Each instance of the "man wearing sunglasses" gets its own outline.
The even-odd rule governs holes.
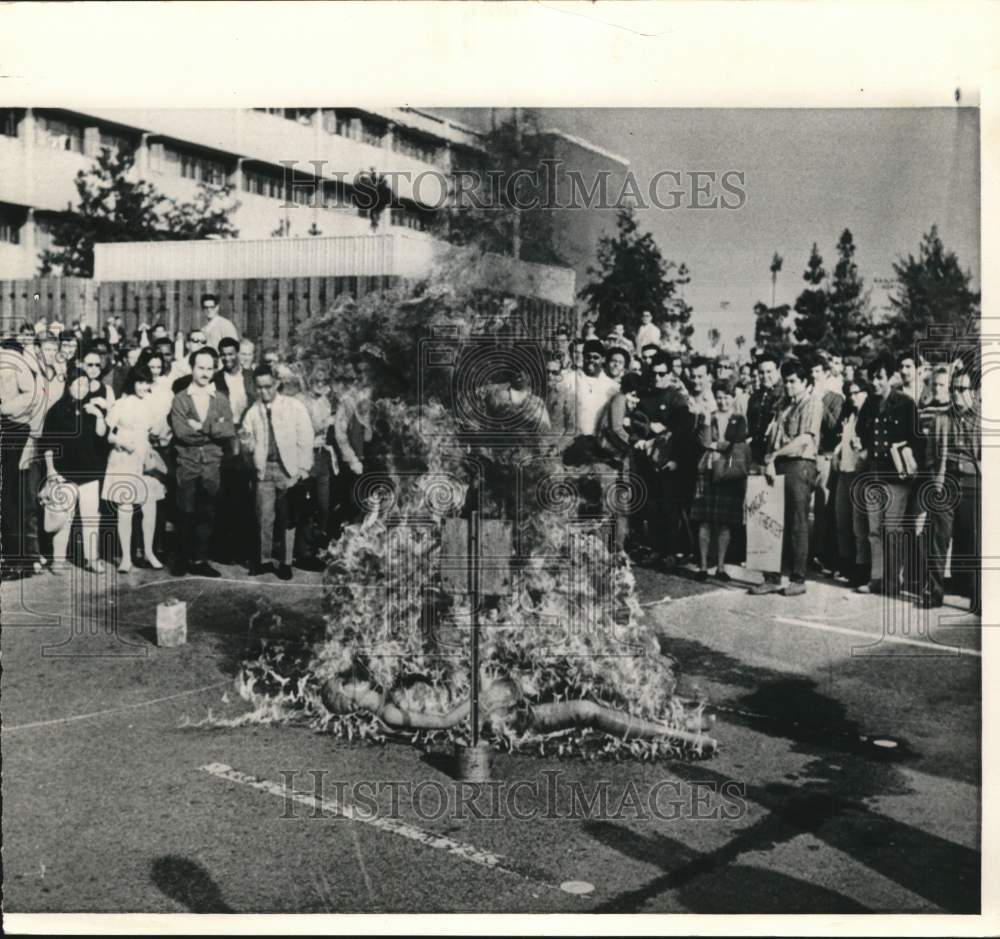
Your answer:
[[[190,363],[192,354],[209,348],[204,330],[195,329],[188,334],[186,354],[186,361]],[[172,384],[172,392],[176,394],[188,388],[193,382],[189,363],[184,371]],[[182,368],[181,361],[176,364]]]
[[[652,359],[650,366],[651,389],[641,397],[637,410],[648,426],[648,436],[638,444],[634,470],[645,483],[649,496],[634,529],[638,538],[645,529],[645,543],[653,554],[652,561],[658,560],[667,570],[675,566],[677,550],[680,546],[680,523],[689,490],[693,489],[693,478],[685,454],[694,452],[693,439],[694,418],[689,408],[686,394],[679,388],[670,367],[671,355],[660,350]]]

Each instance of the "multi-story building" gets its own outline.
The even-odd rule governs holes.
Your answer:
[[[77,172],[91,166],[103,147],[135,150],[135,177],[149,180],[163,195],[186,202],[196,198],[200,183],[231,184],[239,205],[231,218],[242,239],[269,239],[274,236],[359,236],[350,242],[370,260],[363,236],[405,234],[395,250],[381,253],[406,269],[379,271],[387,276],[408,274],[430,251],[432,221],[444,202],[453,165],[470,166],[483,158],[482,133],[461,122],[415,108],[310,108],[204,109],[114,109],[64,110],[33,108],[0,109],[0,278],[31,277],[38,273],[40,253],[50,247],[52,223],[78,201],[74,182]],[[563,212],[560,221],[567,265],[579,273],[589,262],[602,223],[586,212]],[[397,207],[384,212],[376,230],[355,201],[356,176],[373,170],[389,176]],[[589,168],[594,160],[609,162],[616,172],[626,163],[575,138],[550,131],[562,151]],[[562,276],[563,287],[558,303],[572,305],[576,288]],[[281,271],[261,272],[261,276],[277,276]]]

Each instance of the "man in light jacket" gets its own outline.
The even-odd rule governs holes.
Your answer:
[[[308,411],[301,401],[278,392],[278,378],[269,366],[263,365],[255,370],[254,377],[257,399],[244,416],[242,444],[252,453],[256,477],[256,513],[260,548],[259,561],[252,561],[248,572],[253,576],[274,572],[272,552],[276,520],[284,539],[283,552],[276,574],[282,580],[291,580],[296,530],[296,522],[291,511],[290,492],[294,486],[308,478],[312,467],[314,432]]]

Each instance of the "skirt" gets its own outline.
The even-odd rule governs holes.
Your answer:
[[[745,492],[745,480],[735,480],[716,482],[707,474],[699,473],[697,477],[695,491],[690,518],[693,522],[732,527],[737,527],[743,524],[743,511]]]
[[[158,479],[150,475],[106,474],[102,488],[101,498],[113,504],[124,505],[142,505],[162,500],[166,494],[165,485]]]

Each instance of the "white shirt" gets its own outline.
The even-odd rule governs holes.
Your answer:
[[[234,324],[228,319],[220,315],[216,315],[211,320],[207,321],[202,330],[206,336],[207,345],[218,351],[218,344],[224,338],[229,337],[239,341],[238,333]]]
[[[620,386],[603,372],[591,377],[580,371],[576,376],[576,395],[577,433],[587,435],[595,434],[603,411],[608,401],[617,394]]]
[[[636,348],[640,353],[644,346],[652,344],[659,346],[661,339],[661,331],[654,323],[641,325],[637,333],[636,342]]]
[[[202,388],[192,383],[187,390],[193,402],[199,421],[203,423],[207,419],[210,403],[210,399],[215,396],[216,389],[210,382],[206,387]]]
[[[223,371],[224,380],[229,392],[229,396],[234,422],[239,423],[248,405],[242,369],[238,369],[234,376],[227,371]]]

